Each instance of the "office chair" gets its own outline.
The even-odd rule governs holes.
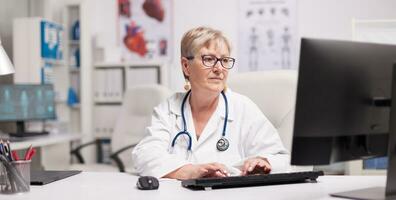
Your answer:
[[[116,166],[101,164],[97,164],[81,165],[85,162],[80,152],[82,148],[95,144],[99,152],[102,150],[101,145],[102,143],[99,139],[86,144],[84,144],[71,151],[72,154],[76,156],[78,160],[81,164],[73,165],[71,169],[77,169],[85,171],[116,171],[133,173],[131,152],[133,147],[145,136],[145,128],[150,125],[153,108],[172,94],[168,88],[160,85],[141,85],[128,89],[125,93],[120,114],[119,115],[115,125],[113,134],[111,138],[111,149],[112,149],[110,157]]]
[[[295,70],[270,70],[268,71],[262,71],[230,74],[228,81],[228,84],[231,90],[235,91],[248,97],[257,105],[276,128],[285,147],[290,151],[292,143],[293,136],[294,114],[297,84],[297,80],[298,72]],[[296,167],[292,166],[291,171],[301,171],[312,170],[312,167]]]

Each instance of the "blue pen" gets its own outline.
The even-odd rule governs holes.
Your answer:
[[[10,143],[8,139],[6,143],[8,157],[10,161],[13,161],[11,150],[10,145]]]
[[[9,153],[8,146],[5,144],[3,144],[4,152],[4,156],[9,160],[7,161],[11,161],[9,158]]]
[[[3,155],[4,155],[3,146],[2,142],[0,142],[0,154]]]
[[[4,149],[3,142],[4,141],[0,140],[0,150],[2,155],[5,155]]]
[[[2,152],[2,156],[3,154],[10,162],[8,152],[8,148],[5,142],[4,143],[2,139],[1,141]]]

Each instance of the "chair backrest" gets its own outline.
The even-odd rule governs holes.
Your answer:
[[[297,70],[272,70],[268,71],[252,72],[231,74],[228,81],[229,87],[234,91],[242,94],[250,98],[254,102],[255,102],[265,115],[272,123],[278,131],[283,143],[288,150],[291,150],[293,124],[294,116],[294,109],[296,96],[297,82]]]
[[[112,151],[114,152],[126,146],[137,143],[146,135],[145,128],[150,125],[153,108],[159,104],[172,94],[171,92],[167,87],[159,85],[140,85],[131,88],[126,91],[123,100],[121,111],[117,118],[111,143]],[[132,166],[131,151],[127,151],[120,154],[120,157],[127,169]]]
[[[250,98],[254,102],[255,102],[269,120],[270,120],[277,130],[283,143],[287,149],[291,152],[293,133],[294,119],[298,72],[295,70],[270,70],[272,71],[249,72],[245,73],[231,74],[228,81],[228,84],[232,90],[242,94]],[[313,169],[313,166],[291,166],[290,171],[309,171]]]

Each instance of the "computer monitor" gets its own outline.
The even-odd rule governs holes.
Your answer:
[[[26,136],[32,136],[46,134],[48,133],[44,131],[36,132],[27,132],[25,129],[24,122],[28,121],[45,120],[49,120],[56,119],[55,105],[54,94],[53,86],[48,84],[44,85],[22,84],[17,84],[13,85],[0,85],[0,122],[17,122],[17,129],[16,133],[10,133],[11,136],[21,137]]]
[[[387,197],[396,193],[396,105],[391,106],[391,98],[396,99],[396,51],[396,46],[378,44],[302,38],[301,47],[295,117],[291,164],[296,165],[322,165],[334,162],[368,158],[388,155],[389,160],[386,193]],[[363,196],[365,190],[344,194],[334,194],[334,196],[351,197],[358,198]],[[378,190],[378,195],[385,199],[385,193],[383,188]]]

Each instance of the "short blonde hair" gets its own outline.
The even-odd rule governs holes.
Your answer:
[[[190,30],[184,34],[182,39],[181,42],[181,56],[184,57],[194,56],[202,47],[209,47],[209,45],[214,41],[217,45],[221,45],[225,44],[228,49],[228,52],[231,53],[231,47],[230,43],[226,37],[225,37],[221,31],[217,30],[207,27],[198,27]]]

